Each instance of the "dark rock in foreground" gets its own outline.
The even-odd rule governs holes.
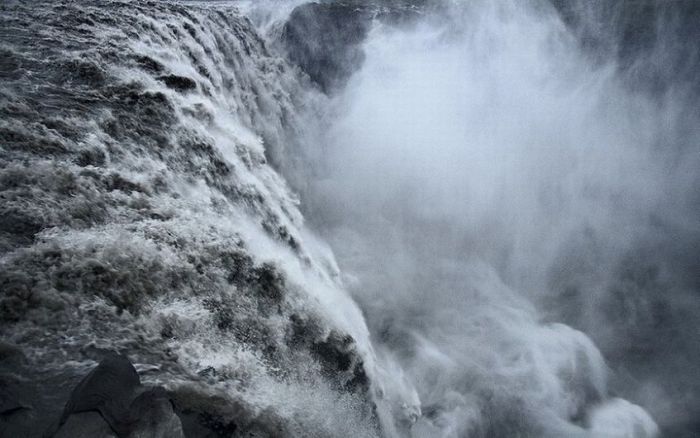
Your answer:
[[[364,60],[363,43],[375,19],[390,25],[406,24],[435,5],[426,0],[391,0],[378,3],[354,0],[346,1],[320,2],[305,3],[295,8],[290,15],[282,30],[281,41],[290,62],[300,68],[324,93],[329,94],[343,86],[354,72],[360,69]]]
[[[174,412],[172,403],[166,391],[161,387],[146,387],[141,385],[139,376],[134,367],[126,357],[118,354],[110,354],[76,386],[67,402],[55,432],[51,432],[48,436],[63,437],[107,437],[112,436],[121,437],[184,437],[181,421]]]
[[[326,93],[342,84],[363,63],[364,55],[360,46],[369,29],[371,14],[367,7],[354,7],[356,5],[307,3],[294,9],[283,29],[282,41],[287,51],[290,61],[298,66]]]
[[[70,415],[90,411],[95,411],[99,412],[112,429],[119,435],[125,435],[129,428],[128,420],[129,406],[134,393],[140,384],[140,380],[136,371],[127,358],[120,355],[113,354],[108,356],[80,382],[71,395],[66,405],[59,424],[63,425]]]
[[[192,79],[187,77],[174,75],[171,74],[158,77],[158,79],[165,83],[166,86],[181,92],[192,90],[196,88],[196,82]]]

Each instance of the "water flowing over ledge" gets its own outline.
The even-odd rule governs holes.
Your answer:
[[[582,46],[592,10],[538,2],[470,3],[416,1],[360,2],[58,2],[9,2],[0,7],[0,197],[0,380],[3,390],[0,436],[55,436],[464,437],[655,437],[663,429],[692,433],[694,386],[685,400],[673,401],[674,389],[693,373],[664,378],[657,370],[668,365],[682,370],[693,357],[692,338],[676,341],[681,353],[664,362],[655,343],[647,345],[649,367],[640,366],[627,342],[641,348],[643,339],[669,336],[655,329],[661,320],[671,331],[697,327],[677,306],[699,307],[692,288],[693,251],[675,242],[680,234],[691,245],[699,240],[691,200],[697,179],[669,176],[668,169],[692,169],[699,162],[691,108],[695,85],[680,64],[671,78],[653,72],[654,44],[616,51],[601,43]]]

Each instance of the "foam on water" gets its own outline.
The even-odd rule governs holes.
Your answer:
[[[666,286],[667,261],[644,257],[647,236],[669,243],[675,229],[693,243],[692,179],[669,175],[668,169],[691,169],[700,155],[686,145],[698,140],[678,87],[661,96],[631,86],[616,60],[591,56],[553,8],[542,2],[410,2],[411,20],[382,20],[376,8],[366,15],[369,31],[361,46],[364,56],[345,85],[324,95],[306,74],[285,59],[283,23],[300,1],[259,2],[97,2],[9,3],[0,7],[0,103],[0,219],[0,318],[4,340],[21,346],[37,374],[76,379],[108,349],[129,354],[146,382],[163,384],[179,402],[241,432],[269,436],[510,437],[653,438],[660,432],[653,418],[636,401],[660,412],[650,400],[661,393],[658,406],[672,406],[660,387],[657,370],[652,367],[645,385],[619,384],[619,367],[635,363],[622,346],[654,312],[652,288]],[[696,306],[682,283],[667,304]],[[619,351],[615,370],[604,360]],[[624,318],[609,317],[619,308]]]

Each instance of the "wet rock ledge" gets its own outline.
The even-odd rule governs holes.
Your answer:
[[[236,425],[219,422],[215,413],[199,400],[194,400],[186,394],[173,393],[162,387],[141,384],[139,374],[126,356],[114,353],[107,353],[96,367],[87,374],[69,391],[37,387],[36,383],[24,377],[22,353],[14,347],[1,343],[0,351],[0,437],[89,438],[162,438],[207,437],[230,436],[236,432]]]

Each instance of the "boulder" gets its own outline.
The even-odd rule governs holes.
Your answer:
[[[135,398],[131,404],[129,417],[132,421],[132,427],[129,438],[171,438],[184,437],[183,428],[180,419],[175,413],[168,393],[161,387],[151,387],[142,392]]]
[[[165,75],[157,77],[160,81],[164,82],[166,86],[177,91],[182,92],[193,90],[196,88],[196,82],[192,79],[188,77],[180,76],[171,74],[169,75]]]
[[[53,438],[85,438],[89,437],[100,438],[117,438],[119,437],[101,415],[95,411],[83,412],[75,413],[69,416]]]
[[[36,421],[36,415],[32,400],[32,392],[29,388],[26,381],[17,377],[24,373],[25,359],[21,351],[15,346],[0,341],[0,437],[24,437],[29,436]]]
[[[98,366],[94,369],[76,386],[67,402],[58,425],[63,425],[71,414],[92,411],[99,412],[112,429],[120,436],[128,435],[129,427],[128,420],[129,408],[135,391],[140,385],[140,378],[130,361],[124,356],[116,354],[110,354],[101,361]]]
[[[372,17],[372,13],[368,7],[356,4],[334,3],[308,3],[296,7],[283,27],[281,41],[287,53],[288,60],[307,74],[325,93],[329,93],[343,84],[355,70],[361,66],[364,59],[364,55],[361,46],[368,32]]]
[[[173,405],[167,392],[161,387],[152,387],[141,385],[139,376],[135,368],[125,356],[113,353],[106,356],[73,390],[66,404],[58,424],[49,432],[47,436],[81,438],[113,437],[122,438],[184,438],[181,422],[173,409]]]

